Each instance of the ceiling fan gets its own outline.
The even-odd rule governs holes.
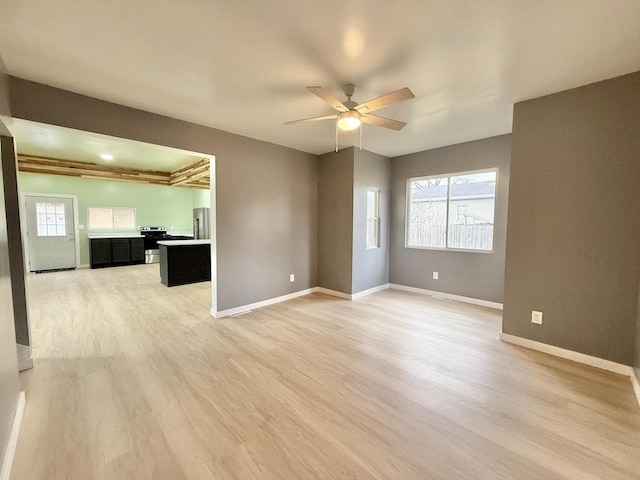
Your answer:
[[[340,113],[336,114],[321,116],[286,122],[285,125],[289,125],[322,120],[337,119],[336,128],[347,131],[361,127],[362,123],[366,123],[400,131],[407,123],[400,121],[369,114],[371,112],[404,101],[414,98],[416,96],[406,87],[360,104],[351,100],[355,90],[355,84],[347,84],[343,87],[347,101],[341,102],[320,86],[305,87]]]

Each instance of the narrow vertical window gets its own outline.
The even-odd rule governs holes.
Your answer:
[[[380,192],[377,190],[369,190],[367,193],[367,225],[366,248],[368,249],[380,247],[379,222],[379,206]]]

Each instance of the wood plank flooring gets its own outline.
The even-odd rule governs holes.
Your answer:
[[[28,276],[35,368],[21,375],[27,402],[12,476],[13,480],[333,479],[640,479],[640,413],[628,378],[499,342],[500,312],[388,289],[353,302],[316,293],[234,318],[213,319],[209,314],[210,283],[168,288],[160,285],[157,264],[34,275]]]

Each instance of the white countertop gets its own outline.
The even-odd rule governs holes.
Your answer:
[[[177,240],[157,241],[158,245],[173,246],[201,245],[211,244],[211,239],[199,239],[197,240]]]
[[[89,235],[88,238],[91,239],[99,239],[120,238],[144,238],[143,235],[137,234],[108,234],[106,235]]]

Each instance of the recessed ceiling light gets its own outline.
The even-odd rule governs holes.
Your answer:
[[[101,154],[101,158],[104,160],[113,160],[113,155],[109,154]]]

